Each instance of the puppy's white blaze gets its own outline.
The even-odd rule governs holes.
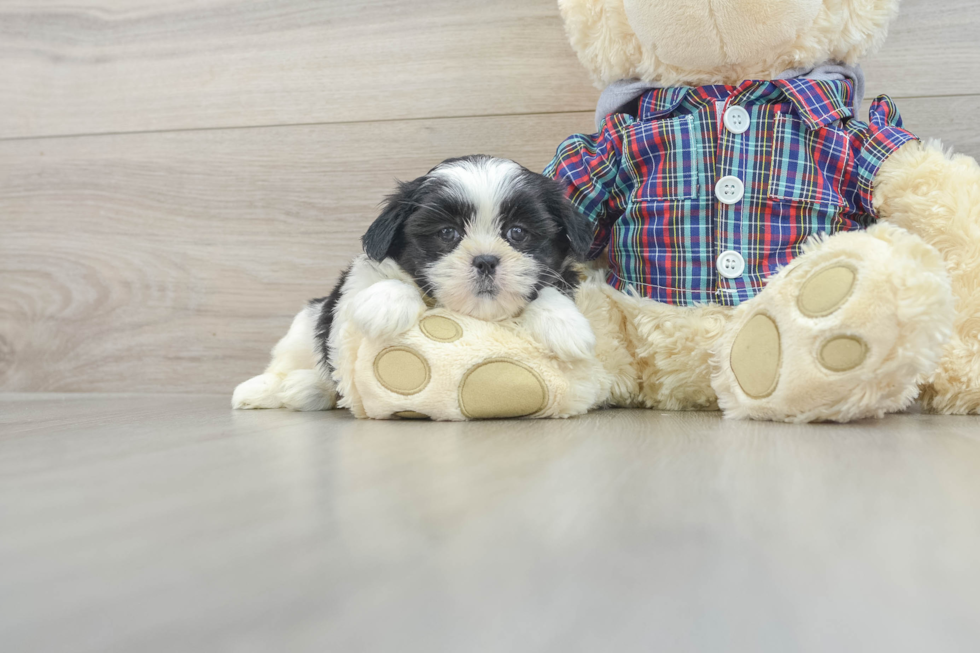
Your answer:
[[[500,205],[515,188],[515,184],[520,178],[521,168],[511,160],[486,158],[473,160],[458,161],[439,167],[432,172],[432,176],[446,181],[449,190],[463,200],[474,205],[476,212],[473,219],[475,229],[489,229],[493,221],[498,219]]]
[[[465,236],[453,251],[429,267],[425,274],[435,299],[450,309],[485,320],[500,320],[515,316],[523,309],[538,280],[540,266],[534,259],[515,250],[501,236],[500,206],[513,191],[520,177],[520,167],[510,160],[482,159],[474,161],[460,161],[438,168],[432,175],[446,181],[449,191],[474,207],[474,213],[466,223]],[[477,294],[480,279],[478,272],[473,266],[473,259],[482,255],[497,256],[499,262],[494,279],[498,291],[494,296]]]

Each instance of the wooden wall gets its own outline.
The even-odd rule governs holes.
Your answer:
[[[230,392],[235,383],[262,369],[269,349],[306,298],[326,293],[339,270],[358,249],[358,239],[396,178],[413,178],[447,156],[479,152],[507,156],[539,170],[568,133],[592,130],[592,111],[597,96],[566,42],[554,0],[171,0],[0,0],[0,391]],[[866,63],[869,97],[886,91],[898,100],[909,127],[921,135],[941,137],[961,151],[980,157],[980,4],[973,0],[907,0],[884,51]]]

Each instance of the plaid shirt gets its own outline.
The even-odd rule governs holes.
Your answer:
[[[810,235],[867,228],[877,217],[873,204],[873,181],[886,158],[915,136],[903,129],[899,113],[888,96],[879,97],[871,106],[869,124],[852,118],[851,82],[796,80],[748,81],[736,86],[679,87],[650,90],[640,98],[637,118],[621,113],[607,117],[597,135],[574,135],[561,144],[544,174],[565,182],[570,199],[594,225],[593,258],[608,247],[610,265],[609,284],[661,302],[682,305],[704,302],[734,306],[758,294],[766,279],[797,256]],[[744,183],[744,197],[732,204],[721,203],[714,191],[719,178],[734,176]],[[736,251],[744,262],[744,272],[734,279],[719,273],[719,254]],[[747,110],[750,124],[744,133],[736,133],[724,126],[724,114],[733,105]]]

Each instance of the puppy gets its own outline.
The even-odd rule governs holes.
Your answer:
[[[517,318],[529,333],[561,360],[575,360],[593,355],[595,338],[587,319],[577,310],[572,297],[579,280],[576,263],[584,258],[592,242],[593,228],[568,202],[558,183],[508,160],[479,155],[446,160],[418,179],[399,185],[398,191],[388,197],[382,212],[362,238],[365,253],[354,260],[328,297],[313,300],[297,315],[285,337],[275,346],[267,372],[238,385],[233,396],[234,409],[286,407],[297,410],[327,410],[336,404],[336,385],[332,376],[345,323],[349,320],[367,338],[393,337],[413,327],[429,303],[480,319],[495,321]]]

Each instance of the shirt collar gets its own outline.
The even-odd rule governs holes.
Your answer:
[[[638,116],[641,120],[661,118],[674,112],[686,102],[694,110],[706,104],[730,98],[730,104],[755,104],[786,100],[791,102],[802,120],[813,130],[852,116],[851,104],[853,91],[852,82],[845,80],[824,80],[790,79],[767,81],[747,81],[737,86],[714,85],[710,86],[657,88],[648,91],[640,100]]]

